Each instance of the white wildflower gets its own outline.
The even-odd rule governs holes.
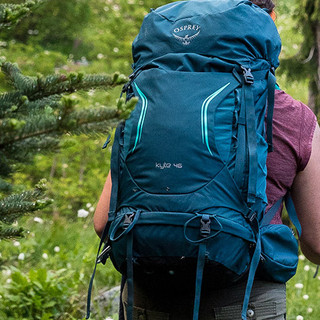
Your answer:
[[[309,298],[309,295],[305,294],[304,296],[303,294],[303,299],[306,300],[310,299]]]
[[[20,246],[20,242],[18,241],[14,241],[13,245],[16,247],[19,247]]]
[[[33,220],[38,223],[41,224],[45,223],[44,222],[44,220],[38,217],[35,217]]]
[[[307,309],[307,313],[312,313],[313,312],[313,308],[309,307]]]
[[[303,316],[299,315],[296,317],[296,320],[303,320],[304,319]]]
[[[6,280],[6,284],[7,282],[8,284],[12,282],[12,279],[10,278]]]
[[[119,52],[119,48],[115,47],[114,46],[113,50],[116,54],[117,53]]]
[[[23,261],[25,258],[25,254],[24,253],[20,253],[18,257],[18,261],[19,260]]]
[[[89,210],[90,212],[94,212],[95,210],[95,208],[94,207],[90,207]]]
[[[295,286],[295,288],[300,289],[302,289],[304,287],[302,283],[296,283]]]
[[[308,265],[304,266],[304,270],[307,271],[311,270],[310,269],[310,267],[311,266]]]
[[[304,255],[300,254],[302,255],[299,255],[299,260],[305,261],[304,260],[306,259]]]
[[[91,203],[87,203],[86,206],[88,208],[89,208],[93,205]]]
[[[42,256],[42,258],[46,260],[47,258],[48,260],[48,254],[47,253],[43,253]]]
[[[59,251],[60,253],[60,247],[59,246],[55,246],[54,248],[54,252],[58,253]]]
[[[98,55],[97,53],[97,57],[99,60],[104,58],[104,55],[101,53],[99,53]]]
[[[79,209],[77,215],[79,218],[85,218],[89,215],[89,211],[88,211],[84,209]]]
[[[10,276],[12,273],[13,272],[9,269],[6,269],[2,271],[3,275],[6,276]]]

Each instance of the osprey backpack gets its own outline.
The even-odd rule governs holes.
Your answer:
[[[266,190],[266,160],[268,151],[272,151],[272,120],[276,80],[274,74],[279,64],[278,58],[281,47],[281,41],[275,25],[268,13],[248,0],[191,0],[170,3],[150,12],[144,19],[141,29],[133,43],[133,72],[123,90],[128,100],[137,96],[138,102],[129,119],[120,123],[116,130],[111,159],[112,186],[109,219],[101,240],[100,247],[105,242],[104,249],[96,261],[104,263],[109,254],[116,269],[124,275],[128,285],[127,319],[132,320],[133,304],[133,268],[151,269],[179,267],[185,263],[194,263],[196,283],[193,320],[198,320],[203,268],[209,266],[210,272],[226,282],[233,283],[247,276],[247,284],[242,312],[238,319],[246,319],[247,308],[254,277],[258,267],[274,281],[284,282],[294,275],[297,265],[297,243],[290,229],[284,225],[274,226],[269,224],[281,203],[281,198],[268,214],[264,214],[267,203]],[[292,202],[288,196],[288,207],[292,207]]]

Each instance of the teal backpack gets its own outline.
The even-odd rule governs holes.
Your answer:
[[[291,230],[286,225],[270,225],[271,221],[281,204],[282,198],[265,214],[267,202],[266,191],[266,160],[268,151],[272,151],[272,120],[276,80],[274,73],[279,64],[278,58],[281,47],[281,41],[275,25],[268,13],[247,0],[192,0],[174,2],[151,11],[144,19],[140,32],[133,42],[133,72],[128,83],[123,88],[128,100],[137,96],[138,102],[129,119],[119,124],[116,130],[111,160],[112,187],[109,219],[101,240],[100,247],[105,242],[103,251],[97,258],[97,262],[104,262],[109,255],[115,267],[123,275],[128,285],[127,319],[131,320],[133,311],[133,268],[150,270],[179,268],[194,263],[196,284],[193,320],[198,320],[202,279],[204,267],[209,268],[211,274],[216,274],[222,285],[235,283],[247,277],[247,284],[242,312],[238,317],[245,320],[253,281],[257,270],[271,281],[285,282],[295,274],[297,263],[297,242]],[[290,196],[286,200],[293,222],[299,227]],[[90,312],[90,293],[88,299],[88,319]]]

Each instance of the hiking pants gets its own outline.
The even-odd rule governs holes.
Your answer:
[[[170,276],[160,276],[158,277],[145,275],[134,280],[134,301],[133,320],[192,320],[193,316],[194,290],[193,279],[187,279],[183,282],[175,281],[171,281]],[[201,296],[199,320],[241,320],[241,313],[246,281],[240,283],[229,287],[217,290],[213,288],[209,285],[205,285],[205,278]],[[276,283],[259,280],[255,280],[250,299],[247,315],[247,320],[281,320],[286,319],[286,288],[285,284]],[[126,320],[127,288],[126,283],[122,293],[122,297],[124,312],[124,319]]]

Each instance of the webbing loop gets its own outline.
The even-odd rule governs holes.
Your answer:
[[[197,214],[197,215],[187,221],[184,225],[184,236],[187,241],[191,243],[196,244],[201,243],[212,238],[216,237],[223,229],[222,225],[218,220],[215,215],[210,215],[206,214],[202,215],[201,214]],[[201,219],[200,222],[200,234],[202,238],[197,240],[193,240],[188,237],[187,234],[187,229],[191,222],[197,219]],[[215,232],[211,234],[211,230],[214,228],[211,228],[212,224],[211,219],[215,221],[218,228],[219,229]]]
[[[122,219],[119,219],[116,224],[112,229],[110,236],[110,241],[116,241],[118,240],[125,235],[129,233],[137,222],[140,216],[142,210],[138,210],[135,212],[128,213],[123,215]],[[122,224],[123,231],[117,236],[116,237],[116,232],[117,232],[121,224]]]

